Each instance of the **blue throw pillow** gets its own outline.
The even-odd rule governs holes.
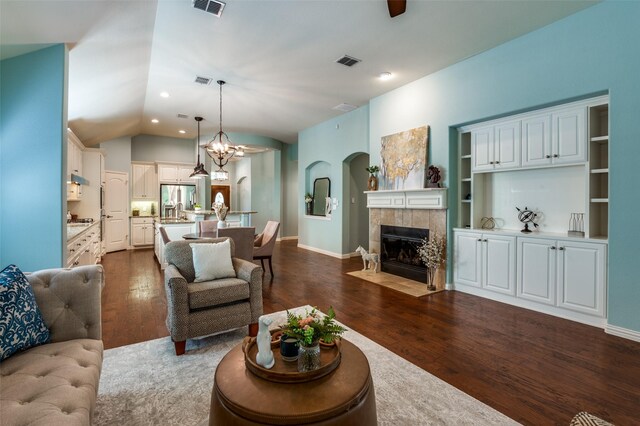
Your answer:
[[[37,305],[32,288],[24,274],[14,265],[8,265],[0,274],[0,360],[4,360],[15,353],[48,342],[50,334]]]

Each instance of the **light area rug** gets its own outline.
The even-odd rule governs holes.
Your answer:
[[[225,354],[242,341],[246,333],[246,327],[229,332],[187,341],[187,353],[179,357],[175,356],[173,344],[169,337],[107,350],[105,354],[94,421],[94,425],[207,425],[214,374],[216,367]],[[358,333],[349,329],[343,336],[363,350],[369,362],[374,383],[379,425],[509,425],[517,423],[488,406],[407,361]],[[271,315],[274,327],[285,322],[286,314],[282,311]],[[302,313],[310,307],[302,307],[291,310]]]
[[[426,284],[402,277],[379,271],[376,273],[370,270],[364,271],[360,270],[345,273],[347,274],[370,282],[379,285],[416,297],[421,297],[430,294],[438,292],[443,290],[428,291]]]

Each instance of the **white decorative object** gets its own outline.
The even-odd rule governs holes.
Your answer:
[[[259,325],[259,329],[256,340],[258,348],[258,352],[256,356],[256,363],[268,369],[272,368],[275,362],[272,350],[271,349],[271,335],[268,326],[272,323],[273,319],[267,316],[263,315],[260,316],[258,321]]]
[[[227,226],[227,224],[225,220],[219,220],[217,224],[217,228],[219,229],[228,227]]]
[[[379,259],[379,255],[375,253],[369,254],[362,246],[358,246],[358,247],[355,251],[361,255],[363,260],[363,271],[365,271],[372,268],[372,263],[374,264],[373,269],[374,273],[378,272]]]

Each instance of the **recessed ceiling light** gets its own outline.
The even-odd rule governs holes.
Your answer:
[[[184,134],[186,134],[186,131],[184,130],[179,130],[179,133]]]
[[[164,98],[168,98],[170,96],[168,92],[164,91],[165,92],[161,92],[160,95],[160,96]]]
[[[154,119],[151,120],[151,122],[155,124],[159,123],[159,120],[154,118]]]
[[[383,72],[379,74],[379,78],[384,81],[389,80],[392,78],[392,74],[389,72]]]

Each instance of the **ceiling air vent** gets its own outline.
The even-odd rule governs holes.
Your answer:
[[[220,17],[225,6],[224,2],[216,0],[193,0],[193,7],[200,10],[210,13],[218,17]]]
[[[350,67],[362,61],[358,59],[345,54],[344,56],[336,60],[337,63]]]
[[[212,79],[210,78],[200,76],[196,76],[195,80],[195,84],[196,83],[204,85],[208,85],[211,83]]]
[[[344,112],[348,112],[356,109],[357,108],[356,106],[344,103],[342,103],[338,105],[332,108],[332,109],[337,110]]]
[[[178,112],[177,117],[183,119],[187,119],[188,117],[188,115],[179,113]]]

